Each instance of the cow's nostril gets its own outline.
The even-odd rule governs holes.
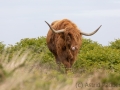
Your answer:
[[[72,47],[72,50],[75,50],[75,47]]]

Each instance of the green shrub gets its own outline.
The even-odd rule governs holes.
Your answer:
[[[118,49],[120,40],[119,39],[114,42],[109,43],[112,45],[108,46],[103,46],[100,44],[96,42],[89,39],[82,38],[82,46],[78,54],[77,60],[76,61],[73,67],[76,70],[84,69],[86,70],[90,70],[94,68],[110,69],[114,70],[115,71],[119,71],[120,67],[120,50]],[[46,42],[46,37],[40,37],[36,38],[28,38],[22,39],[14,45],[11,45],[6,48],[6,55],[9,54],[8,57],[8,61],[10,61],[12,57],[13,57],[16,52],[21,50],[20,56],[25,50],[27,50],[31,52],[31,59],[29,60],[33,60],[38,61],[43,64],[49,65],[53,67],[55,66],[55,62],[53,54],[51,53],[47,47]],[[4,46],[1,42],[1,44],[0,44],[3,51],[4,47]]]
[[[4,45],[1,41],[0,44],[0,54],[4,51],[5,45],[5,43]]]
[[[115,41],[110,42],[109,48],[110,47],[114,49],[120,49],[120,39],[115,39]]]
[[[88,70],[95,68],[110,69],[112,69],[116,71],[119,71],[120,67],[120,52],[119,50],[108,47],[103,46],[99,44],[96,42],[94,42],[88,39],[88,40],[83,39],[83,44],[79,54],[78,55],[77,61],[75,62],[74,67],[76,69],[81,69],[79,68],[83,69]]]

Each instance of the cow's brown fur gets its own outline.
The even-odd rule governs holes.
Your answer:
[[[82,39],[81,40],[82,36],[80,33],[80,30],[78,28],[74,23],[67,19],[63,19],[63,20],[54,21],[51,25],[53,29],[57,30],[64,29],[65,29],[65,32],[59,33],[57,34],[55,33],[51,30],[48,31],[47,38],[47,44],[49,49],[53,54],[55,57],[56,61],[58,64],[63,63],[66,69],[67,69],[71,68],[73,64],[76,59],[77,55],[81,45]],[[74,46],[76,47],[76,50],[72,50],[71,47]]]

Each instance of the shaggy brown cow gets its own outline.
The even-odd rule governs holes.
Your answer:
[[[59,66],[60,69],[60,64],[63,63],[66,69],[66,73],[69,69],[71,69],[72,66],[76,59],[76,57],[81,46],[82,40],[82,35],[89,36],[93,35],[94,34],[99,30],[101,26],[93,32],[91,33],[87,33],[81,32],[78,28],[74,23],[67,19],[62,19],[64,20],[58,20],[53,22],[51,25],[45,21],[48,25],[50,28],[49,32],[48,30],[47,39],[47,45],[49,49],[53,54],[55,56],[56,62]]]

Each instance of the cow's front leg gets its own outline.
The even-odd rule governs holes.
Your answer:
[[[65,73],[68,74],[66,73],[71,72],[71,65],[69,61],[65,60],[61,62],[64,64],[65,68]]]
[[[57,56],[56,58],[56,63],[58,66],[58,70],[61,70],[61,67],[60,69],[61,65],[61,62]]]

